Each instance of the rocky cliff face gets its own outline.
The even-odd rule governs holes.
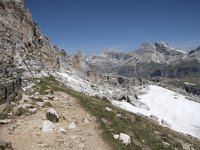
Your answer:
[[[154,76],[158,76],[175,77],[180,77],[186,75],[190,75],[200,73],[200,48],[198,48],[193,50],[192,50],[185,56],[177,62],[173,64],[171,64],[162,68],[157,68],[157,70],[154,70],[151,75]]]
[[[65,52],[60,50],[56,47],[50,45],[48,38],[43,35],[40,31],[38,26],[33,20],[28,10],[24,6],[23,0],[1,0],[0,3],[0,55],[1,73],[6,72],[9,74],[9,72],[16,72],[16,70],[21,70],[24,74],[29,75],[34,75],[36,76],[43,73],[44,75],[54,69],[58,69],[63,63],[68,61],[67,56]],[[4,71],[6,67],[7,71]]]
[[[157,42],[150,44],[151,43],[146,43],[142,44],[142,47],[130,52],[125,52],[108,49],[103,51],[103,52],[98,55],[92,56],[90,56],[85,59],[88,63],[91,68],[99,71],[103,73],[111,73],[118,74],[124,76],[145,76],[157,68],[161,68],[169,65],[178,63],[178,62],[184,58],[187,54],[181,51],[176,50],[168,45],[162,42]]]
[[[186,56],[186,54],[182,52],[178,51],[173,48],[172,49],[169,45],[162,42],[156,42],[152,44],[148,43],[146,43],[142,44],[142,47],[135,50],[129,53],[131,53],[135,61],[128,62],[130,63],[128,64],[134,64],[138,62],[141,63],[147,63],[152,62],[160,64],[166,64],[168,65],[173,63],[181,59]]]

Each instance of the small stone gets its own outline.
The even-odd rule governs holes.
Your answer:
[[[42,131],[45,132],[53,132],[54,128],[54,126],[53,122],[49,121],[50,120],[46,120],[43,122]]]
[[[112,109],[108,107],[106,107],[106,110],[110,112],[111,110],[112,112]]]
[[[48,120],[49,120],[53,122],[58,122],[59,120],[59,116],[57,112],[56,113],[55,109],[51,108],[50,109],[49,108],[46,114],[47,121]]]
[[[119,134],[115,134],[112,136],[116,139],[119,139]]]
[[[87,117],[83,119],[83,121],[85,124],[89,124],[89,121]]]
[[[24,109],[26,108],[20,107],[16,110],[15,114],[16,116],[20,116],[24,114],[25,114],[26,110]]]
[[[10,117],[11,116],[13,115],[13,112],[7,113]]]
[[[65,133],[65,129],[61,127],[58,129],[59,134],[60,133]]]
[[[115,116],[122,117],[122,115],[120,114],[118,114]]]
[[[51,91],[52,90],[48,89],[43,92],[47,93],[50,93]]]
[[[75,123],[73,122],[69,124],[71,125],[68,126],[69,129],[75,129],[77,127]]]
[[[15,102],[10,102],[12,103],[9,105],[14,106],[17,104]]]
[[[55,98],[55,101],[58,101],[59,99],[60,98]]]
[[[3,119],[5,120],[0,120],[0,124],[6,124],[11,122],[11,119]]]
[[[29,113],[34,114],[38,111],[37,110],[36,108],[31,108],[33,109],[28,109]]]

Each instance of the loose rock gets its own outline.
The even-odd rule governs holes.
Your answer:
[[[0,120],[0,124],[6,124],[11,122],[11,119],[3,119],[5,120]]]
[[[71,125],[68,126],[69,129],[75,129],[77,127],[75,123],[73,122],[69,124]]]
[[[112,136],[116,139],[119,139],[119,134],[115,134]]]
[[[87,117],[83,119],[83,122],[86,124],[90,123],[89,122],[88,118]]]
[[[107,112],[108,111],[112,111],[112,109],[108,107],[106,107]]]
[[[61,127],[58,129],[59,134],[60,133],[65,133],[65,129]]]
[[[53,122],[58,122],[59,120],[59,116],[57,112],[56,113],[55,109],[51,108],[47,111],[46,116],[47,120],[49,120]]]
[[[50,120],[46,120],[43,122],[42,131],[45,132],[53,132],[55,126],[54,126],[53,122],[49,121]]]
[[[119,139],[123,144],[127,145],[131,143],[131,141],[130,136],[124,133],[120,133],[119,138]]]

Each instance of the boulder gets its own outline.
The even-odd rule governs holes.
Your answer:
[[[54,123],[59,121],[59,116],[57,112],[56,113],[55,109],[52,108],[48,109],[47,113],[46,114],[46,116],[47,120],[51,120],[50,121],[54,122]]]

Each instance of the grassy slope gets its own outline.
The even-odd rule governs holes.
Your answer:
[[[43,94],[45,90],[50,88],[54,91],[61,91],[65,92],[78,99],[81,105],[89,112],[96,117],[99,123],[99,127],[102,131],[102,135],[104,138],[110,145],[113,149],[117,150],[117,149],[121,150],[130,149],[136,150],[143,149],[164,150],[168,150],[176,148],[179,149],[183,149],[178,139],[179,139],[191,144],[196,149],[200,149],[200,141],[197,140],[190,137],[183,136],[183,135],[166,128],[159,125],[153,121],[145,117],[127,112],[118,108],[113,106],[108,100],[104,99],[100,99],[97,97],[92,97],[85,95],[81,93],[68,88],[61,84],[52,77],[48,78],[43,78],[40,83],[36,82],[37,88],[40,93]],[[127,146],[123,145],[122,143],[117,140],[113,138],[113,134],[118,134],[122,132],[126,133],[131,136],[131,143]],[[113,108],[110,112],[106,111],[105,107]],[[165,142],[169,143],[170,145],[163,144]],[[117,116],[118,113],[122,117]]]

